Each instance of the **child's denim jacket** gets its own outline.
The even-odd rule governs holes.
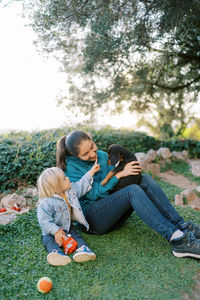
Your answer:
[[[39,201],[39,205],[37,209],[37,215],[38,221],[42,230],[42,235],[54,235],[61,227],[68,232],[70,228],[71,222],[72,220],[77,221],[82,224],[89,230],[89,225],[86,220],[80,205],[78,198],[80,198],[89,191],[92,187],[93,179],[88,171],[79,181],[73,182],[70,189],[65,193],[68,198],[69,203],[71,206],[71,217],[70,212],[68,206],[66,202],[63,198],[56,194],[53,196],[48,198],[44,198]]]

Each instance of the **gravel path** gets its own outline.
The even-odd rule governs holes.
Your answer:
[[[183,175],[174,173],[172,170],[170,170],[168,171],[159,173],[159,175],[158,176],[163,179],[163,180],[172,184],[181,187],[179,188],[190,189],[194,189],[198,187],[199,185],[196,183],[191,181],[185,177]],[[195,176],[200,176],[200,159],[190,159],[189,162],[191,166],[191,173]]]
[[[182,175],[176,173],[171,170],[163,172],[160,172],[158,176],[164,181],[169,182],[169,183],[177,186],[181,188],[188,189],[193,189],[197,188],[198,185],[194,182],[192,182],[188,179]]]

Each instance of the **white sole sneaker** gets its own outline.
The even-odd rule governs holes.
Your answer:
[[[62,266],[66,265],[71,262],[71,258],[68,256],[64,255],[60,255],[59,253],[54,252],[47,254],[47,261],[50,265],[55,266]]]
[[[76,262],[80,262],[79,263],[88,261],[92,260],[95,260],[96,258],[96,257],[95,253],[77,253],[73,256],[73,260]]]
[[[199,254],[187,253],[180,253],[173,250],[174,251],[172,251],[174,256],[180,258],[187,257],[200,258],[200,255]]]

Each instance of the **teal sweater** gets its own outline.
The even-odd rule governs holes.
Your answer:
[[[81,198],[79,200],[84,213],[87,207],[95,201],[105,197],[108,196],[110,191],[111,191],[118,181],[118,179],[114,176],[106,185],[102,186],[101,182],[105,177],[109,171],[113,169],[113,166],[111,166],[107,164],[108,160],[108,156],[106,152],[101,151],[97,151],[98,163],[99,165],[100,163],[100,171],[99,171],[94,175],[93,180],[92,189],[86,194]],[[73,156],[68,156],[66,160],[66,166],[65,175],[69,178],[71,182],[79,181],[81,177],[90,170],[94,163],[89,161],[84,161],[80,159]]]

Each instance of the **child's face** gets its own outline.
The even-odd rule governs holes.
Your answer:
[[[69,179],[69,178],[64,176],[61,186],[61,190],[62,188],[61,192],[64,192],[71,188],[71,183]]]

